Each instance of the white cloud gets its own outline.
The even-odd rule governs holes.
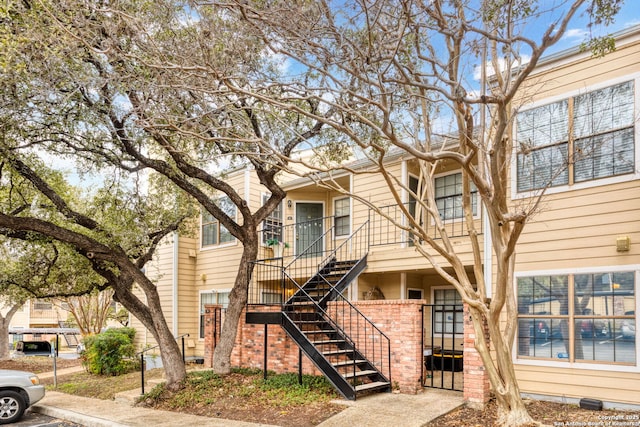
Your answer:
[[[640,20],[636,19],[632,19],[634,20],[628,21],[623,24],[624,28],[628,28],[633,27],[640,25]]]
[[[512,65],[512,68],[528,63],[531,59],[530,55],[522,54],[519,59],[514,61]],[[492,64],[489,60],[486,64],[486,75],[491,76],[495,74],[495,71]],[[477,81],[479,81],[481,77],[481,66],[479,65],[474,68],[473,78]],[[500,71],[504,71],[506,67],[506,62],[504,58],[500,58],[498,61]]]
[[[588,34],[588,32],[584,29],[579,28],[575,28],[573,29],[568,29],[565,33],[562,38],[565,39],[581,39],[585,38]]]

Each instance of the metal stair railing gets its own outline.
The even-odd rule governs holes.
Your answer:
[[[340,326],[340,330],[353,342],[358,353],[362,354],[380,374],[391,384],[390,347],[390,339],[375,324],[340,293],[336,293],[338,298],[327,304],[326,314],[336,324]]]
[[[326,256],[319,265],[321,266],[316,274],[325,280],[322,272],[325,267],[331,265],[333,261],[337,264],[350,261],[355,263],[343,277],[347,277],[349,272],[353,270],[358,262],[365,260],[369,250],[369,231],[368,222],[365,222],[346,239]],[[348,283],[342,283],[344,286],[337,290],[334,286],[330,284],[333,292],[342,292]]]
[[[141,380],[141,395],[145,395],[145,378],[144,374],[145,370],[145,362],[144,358],[147,351],[153,350],[160,347],[160,344],[154,346],[146,348],[135,354],[136,356],[140,355]],[[181,338],[182,359],[184,364],[186,363],[185,356],[185,337],[190,337],[189,333],[186,333],[174,338],[176,340]]]
[[[296,329],[290,331],[285,327],[289,334],[325,374],[338,390],[345,392],[337,383],[348,382],[352,390],[348,393],[355,398],[359,360],[363,359],[391,386],[390,349],[390,339],[342,295],[345,288],[352,281],[365,265],[370,243],[369,232],[370,227],[368,221],[363,224],[338,246],[334,243],[331,250],[317,250],[329,235],[335,231],[331,226],[306,247],[291,262],[284,264],[284,258],[258,261],[254,262],[254,291],[249,296],[248,304],[278,304],[282,306],[284,327],[287,322]],[[348,379],[342,375],[296,323],[309,315],[318,316],[322,322],[326,322],[344,342],[344,347],[352,351],[352,358],[346,364],[352,372]],[[325,285],[327,292],[316,301],[307,291],[304,286],[313,286],[312,279]],[[343,271],[342,276],[332,283],[327,278],[337,271]]]
[[[341,294],[337,294],[350,308],[345,316],[345,309],[341,309],[343,316],[336,316],[340,311],[335,309],[333,316],[330,310],[325,310],[307,293],[305,289],[285,272],[286,278],[297,287],[300,294],[305,295],[307,300],[314,306],[314,313],[319,314],[323,321],[329,324],[332,329],[345,341],[345,347],[353,350],[351,361],[346,366],[351,365],[350,369],[352,373],[350,381],[342,376],[342,380],[348,382],[354,391],[354,398],[358,380],[356,375],[360,356],[365,358],[369,363],[390,385],[391,381],[390,360],[390,339],[363,314],[352,305]],[[313,347],[318,354],[332,366],[333,364],[314,344],[296,324],[296,316],[295,307],[291,306],[291,312],[285,307],[283,314],[301,333],[304,338],[306,346],[299,342],[296,338],[291,336],[306,353],[310,356],[311,360],[315,360],[312,354],[308,354],[308,346]],[[335,380],[334,375],[340,375],[334,366],[331,374],[317,364],[318,367],[337,388],[341,389]],[[353,332],[343,329],[347,325],[351,331],[354,327],[364,329],[364,334],[357,333],[357,341],[352,338]],[[334,292],[334,286],[327,282]],[[374,344],[378,341],[378,347]],[[371,339],[370,343],[367,338]]]
[[[286,266],[283,272],[287,277],[298,289],[292,295],[304,295],[315,307],[316,312],[321,313],[323,318],[335,327],[344,337],[348,337],[354,350],[366,358],[377,371],[391,383],[390,354],[390,340],[378,327],[343,296],[342,292],[347,283],[343,283],[339,280],[336,284],[342,285],[338,288],[324,277],[322,273],[323,269],[332,263],[347,260],[354,261],[363,259],[367,256],[369,247],[369,231],[368,222],[365,222],[348,238],[326,256],[319,265],[316,274],[310,277],[320,277],[329,288],[329,292],[324,296],[331,296],[331,298],[321,298],[320,302],[315,301],[307,292],[288,272]],[[354,269],[356,265],[350,267],[350,271]],[[344,277],[348,276],[349,272],[345,272]],[[326,301],[334,300],[333,304]],[[354,360],[354,375],[356,368]]]
[[[327,265],[327,261],[331,257],[325,256],[318,264],[318,258],[321,258],[326,251],[315,249],[325,240],[325,236],[332,235],[334,231],[334,227],[330,227],[312,242],[299,254],[295,256],[291,262],[283,266],[283,271],[288,272],[289,276],[301,278],[306,280],[312,278],[319,271]],[[327,251],[331,254],[335,253],[335,249]]]

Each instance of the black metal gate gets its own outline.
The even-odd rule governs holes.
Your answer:
[[[451,304],[428,304],[422,306],[422,324],[423,354],[422,375],[424,387],[436,388],[462,391],[464,377],[463,372],[464,360],[463,346],[464,342],[463,335],[463,306]]]

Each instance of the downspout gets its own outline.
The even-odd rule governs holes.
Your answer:
[[[178,335],[178,288],[179,266],[179,235],[176,230],[173,234],[173,267],[172,290],[172,328],[174,337]]]

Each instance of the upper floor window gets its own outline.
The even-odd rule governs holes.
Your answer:
[[[281,242],[283,241],[283,232],[282,228],[283,224],[283,204],[282,202],[278,204],[275,210],[271,212],[267,218],[263,221],[262,228],[262,243],[266,245],[269,240],[276,239]],[[270,194],[262,194],[262,206],[266,203],[270,196]]]
[[[438,210],[442,219],[446,220],[464,218],[463,202],[462,179],[462,173],[454,173],[448,175],[435,178],[435,197]],[[477,193],[476,188],[471,182],[471,189],[472,211],[474,216],[477,215]]]
[[[517,116],[516,142],[518,146],[517,163],[517,191],[520,192],[581,182],[630,173],[634,173],[634,81],[629,81],[521,112]]]
[[[335,232],[336,236],[344,236],[350,234],[350,200],[347,196],[346,198],[335,199],[334,204]]]
[[[228,230],[212,215],[208,211],[203,211],[202,216],[202,247],[207,246],[216,245],[231,242],[235,239]],[[227,196],[218,199],[217,203],[221,210],[227,214],[230,218],[235,218],[236,212],[236,207]]]
[[[52,310],[54,305],[50,302],[41,300],[35,300],[33,307],[34,310]]]

